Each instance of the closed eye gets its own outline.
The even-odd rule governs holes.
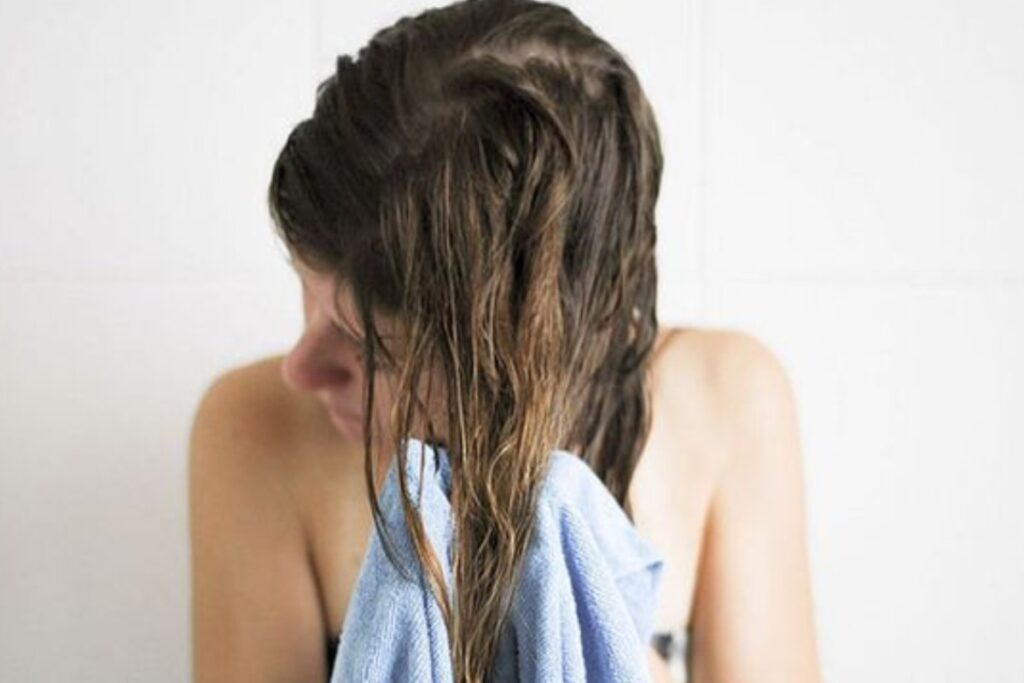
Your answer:
[[[329,319],[329,320],[333,328],[341,335],[357,344],[361,344],[361,340],[354,335],[345,327],[332,318]]]
[[[364,356],[365,345],[363,339],[354,335],[344,326],[333,319],[329,319],[331,325],[337,333],[358,347],[360,357]],[[378,371],[384,369],[392,368],[395,366],[386,358],[385,352],[378,347],[375,357],[375,365]],[[386,335],[379,336],[383,342],[387,343],[393,337]]]

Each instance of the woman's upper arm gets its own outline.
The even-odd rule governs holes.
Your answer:
[[[693,608],[693,683],[816,683],[820,681],[805,525],[805,509],[800,448],[793,392],[784,369],[768,348],[749,335],[731,332],[716,367],[716,397],[726,433],[727,457],[711,502]]]
[[[192,666],[194,683],[278,683],[326,680],[324,630],[315,579],[307,561],[302,529],[275,436],[274,418],[238,370],[219,377],[203,395],[194,417],[189,446],[189,514],[191,565]]]

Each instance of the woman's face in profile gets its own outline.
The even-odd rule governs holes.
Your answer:
[[[293,390],[313,394],[323,407],[336,430],[347,438],[362,439],[363,403],[366,380],[363,364],[364,342],[351,289],[347,284],[338,289],[337,310],[333,302],[334,290],[332,277],[312,271],[296,258],[291,262],[301,282],[304,323],[303,333],[285,358],[282,367],[282,378]],[[378,366],[374,382],[374,433],[378,436],[387,429],[390,411],[394,398],[394,383],[397,378],[385,367],[379,367],[385,360],[378,351]],[[396,341],[397,327],[392,320],[377,319],[377,327],[384,343],[393,351]]]

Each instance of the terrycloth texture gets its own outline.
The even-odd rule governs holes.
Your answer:
[[[646,651],[651,634],[655,601],[664,561],[637,532],[605,486],[584,461],[568,451],[554,450],[539,495],[535,531],[494,664],[495,682],[650,683]],[[395,681],[450,683],[453,679],[448,638],[442,616],[417,561],[403,518],[397,474],[398,457],[393,457],[379,502],[397,553],[416,581],[407,581],[391,564],[374,528],[346,613],[330,683],[369,683]],[[450,592],[453,582],[451,565],[453,529],[449,497],[450,471],[446,450],[409,438],[405,476],[415,506],[422,464],[424,468],[423,515],[426,532],[442,566]]]

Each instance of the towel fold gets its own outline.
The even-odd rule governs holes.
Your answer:
[[[638,533],[603,483],[583,460],[569,451],[553,450],[540,490],[533,535],[494,662],[495,682],[650,683],[646,650],[653,626],[653,612],[663,567],[662,557]],[[448,638],[441,612],[420,569],[403,517],[397,470],[398,458],[393,456],[380,497],[381,511],[399,558],[413,573],[414,581],[407,580],[392,565],[374,528],[348,605],[330,681],[334,683],[371,683],[394,681],[450,683],[453,679]],[[450,593],[453,585],[451,562],[453,534],[450,500],[450,471],[446,449],[408,438],[404,474],[414,506],[419,488],[421,464],[424,482],[421,513],[428,538],[442,566]]]

